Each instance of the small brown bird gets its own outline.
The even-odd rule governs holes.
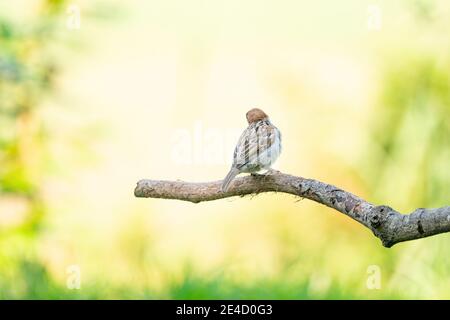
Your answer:
[[[232,167],[223,181],[222,187],[222,191],[227,191],[230,184],[238,173],[254,173],[263,170],[268,170],[278,157],[281,152],[281,133],[270,121],[268,116],[260,109],[254,108],[247,112],[246,117],[249,125],[240,137],[234,151]]]

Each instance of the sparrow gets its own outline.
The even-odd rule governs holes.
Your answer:
[[[221,188],[223,192],[227,191],[232,180],[240,173],[255,173],[262,170],[269,170],[271,166],[277,159],[281,152],[281,133],[270,121],[268,115],[262,110],[257,108],[253,108],[246,113],[248,126],[240,137],[234,150],[232,166],[227,175],[224,179]]]

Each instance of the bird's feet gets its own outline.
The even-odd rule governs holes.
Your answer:
[[[253,177],[260,177],[265,176],[265,174],[255,173],[251,173],[249,174]]]
[[[257,178],[262,178],[264,179],[271,176],[272,175],[279,173],[279,171],[271,168],[269,168],[266,172],[262,173],[251,173],[251,176]]]
[[[274,175],[278,173],[280,173],[280,171],[270,168],[269,168],[265,174],[266,175]]]

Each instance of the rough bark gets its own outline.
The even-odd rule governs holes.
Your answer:
[[[450,206],[430,209],[419,208],[409,214],[402,214],[388,206],[384,205],[376,206],[350,193],[332,185],[315,180],[290,175],[279,172],[273,172],[267,175],[251,175],[234,179],[228,191],[222,193],[221,188],[222,180],[218,181],[202,183],[192,183],[180,181],[142,180],[138,182],[134,192],[136,197],[174,199],[188,201],[195,203],[220,199],[235,196],[242,196],[267,192],[281,192],[312,200],[334,209],[350,217],[371,230],[381,241],[385,247],[391,247],[397,243],[426,237],[450,231]]]

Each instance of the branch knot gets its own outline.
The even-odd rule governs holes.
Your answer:
[[[382,206],[377,206],[375,207],[369,212],[368,217],[368,221],[373,228],[379,228],[386,222],[388,217],[393,211],[394,210],[390,207],[385,205],[380,205]]]

